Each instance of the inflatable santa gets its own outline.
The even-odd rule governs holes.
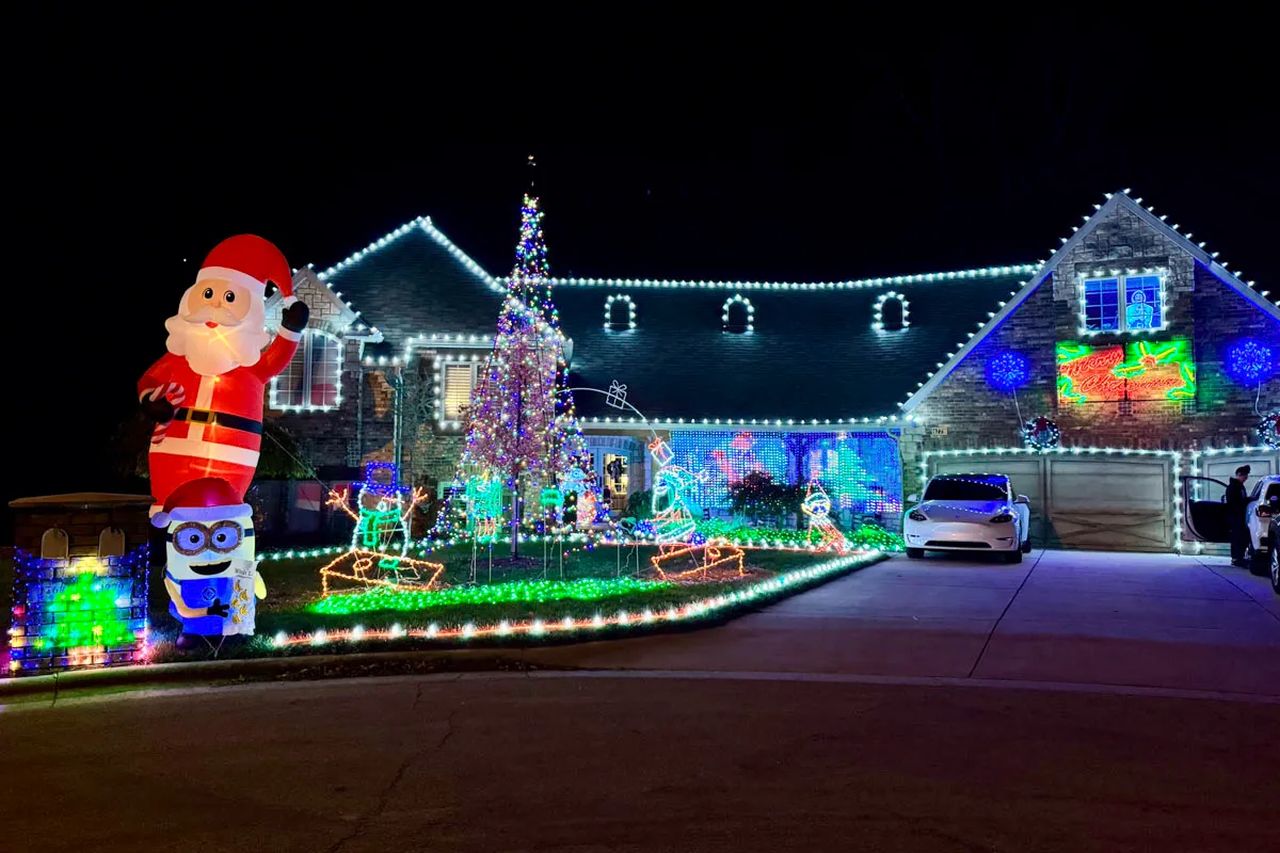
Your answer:
[[[256,599],[265,598],[265,586],[257,568],[252,509],[242,502],[231,485],[218,478],[201,478],[183,484],[170,494],[162,510],[152,517],[152,525],[165,530],[166,556],[164,583],[170,599],[170,613],[182,623],[182,634],[193,636],[253,635],[255,626]]]
[[[226,238],[209,253],[193,284],[182,297],[177,314],[166,321],[168,352],[146,371],[137,386],[144,412],[156,423],[148,458],[155,512],[184,483],[204,477],[217,477],[232,486],[238,501],[243,499],[257,467],[262,435],[264,386],[284,369],[294,355],[309,315],[308,307],[293,296],[290,267],[279,249],[263,238],[247,234]],[[273,283],[285,297],[281,326],[273,339],[265,328],[266,284]]]

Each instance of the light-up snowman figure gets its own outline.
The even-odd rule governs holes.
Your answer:
[[[425,499],[424,491],[400,485],[398,467],[392,463],[368,462],[355,502],[357,510],[351,508],[347,489],[335,489],[330,492],[327,504],[346,513],[355,522],[349,551],[321,569],[325,595],[331,578],[357,582],[365,585],[418,587],[433,585],[438,578],[443,566],[409,557],[411,522],[414,512]]]

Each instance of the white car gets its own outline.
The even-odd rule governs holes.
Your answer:
[[[1029,537],[1030,517],[1029,499],[1023,495],[1015,495],[1007,475],[999,474],[939,474],[930,479],[925,489],[922,502],[917,495],[908,496],[908,502],[917,504],[906,513],[904,519],[905,552],[909,558],[921,558],[926,550],[939,550],[1001,553],[1009,563],[1020,563],[1023,554],[1031,550]]]

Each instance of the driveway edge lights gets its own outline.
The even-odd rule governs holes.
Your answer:
[[[789,571],[735,590],[662,610],[622,611],[607,615],[598,613],[589,618],[575,619],[566,615],[562,620],[552,621],[539,618],[523,622],[504,621],[495,624],[477,625],[471,622],[458,626],[442,626],[433,622],[426,626],[408,627],[396,624],[387,629],[367,629],[357,625],[350,629],[322,629],[294,634],[277,633],[270,642],[278,649],[308,645],[321,646],[338,642],[362,642],[396,640],[406,638],[441,640],[465,640],[495,636],[510,638],[597,632],[603,629],[688,622],[721,616],[743,606],[766,603],[787,593],[855,568],[863,568],[888,556],[883,551],[871,550],[837,557],[806,567]]]
[[[641,637],[677,628],[688,630],[717,625],[759,606],[802,591],[818,583],[874,564],[890,556],[886,552],[870,551],[838,557],[752,584],[744,589],[661,611],[622,612],[579,620],[541,621],[441,627],[434,623],[424,627],[378,629],[319,630],[291,636],[292,642],[279,647],[286,655],[137,665],[71,671],[46,675],[0,679],[0,711],[8,700],[20,698],[25,702],[71,690],[127,687],[152,683],[201,684],[292,678],[319,679],[374,674],[405,674],[406,666],[419,674],[427,672],[453,673],[575,668],[568,666],[551,667],[504,656],[504,650],[517,651],[552,641],[580,642]],[[435,647],[356,652],[346,651],[370,640],[402,640],[406,638],[452,641]],[[327,653],[287,653],[304,647],[325,648],[337,645],[345,648]],[[468,647],[467,641],[478,637],[487,641],[483,647]],[[502,640],[516,640],[509,648],[500,644]]]

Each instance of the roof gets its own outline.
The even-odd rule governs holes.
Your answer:
[[[363,321],[384,335],[385,348],[374,353],[402,355],[411,338],[442,334],[484,337],[492,336],[505,289],[503,284],[492,278],[433,226],[429,218],[423,217],[409,223],[317,275],[332,291],[359,313]]]
[[[668,291],[572,289],[553,293],[565,332],[575,341],[570,383],[607,390],[612,380],[628,385],[628,400],[653,421],[737,420],[787,425],[791,421],[846,423],[889,416],[920,377],[922,367],[942,363],[1019,287],[1019,277],[1005,274],[945,284],[900,285],[892,290],[905,298],[909,308],[909,326],[896,332],[873,329],[876,302],[890,287],[831,291],[769,291],[742,293],[754,309],[751,332],[743,334],[722,331],[723,304],[740,292],[732,290],[673,289]],[[619,331],[604,328],[604,303],[610,293],[627,293],[636,311],[636,328]],[[578,414],[589,418],[619,415],[598,395],[576,395]]]
[[[17,509],[58,508],[77,508],[81,509],[123,507],[141,507],[150,506],[153,502],[152,496],[114,493],[82,492],[19,498],[9,502],[9,507]]]
[[[1166,216],[1156,214],[1153,206],[1142,207],[1143,198],[1132,198],[1128,189],[1119,192],[1106,194],[1104,203],[1094,205],[1094,215],[1084,217],[1084,224],[1072,228],[1071,236],[1061,238],[1061,246],[1039,265],[1017,293],[973,336],[937,370],[929,370],[923,383],[899,405],[903,413],[909,414],[993,331],[1028,298],[1056,269],[1059,264],[1102,222],[1118,209],[1125,209],[1135,214],[1149,226],[1180,247],[1214,275],[1274,319],[1280,320],[1280,308],[1268,299],[1268,292],[1255,290],[1255,282],[1245,280],[1217,260],[1219,252],[1208,250],[1204,242],[1193,242],[1191,233],[1182,231],[1177,224],[1168,225]]]
[[[1032,265],[1008,265],[980,269],[827,282],[686,281],[649,279],[552,279],[553,295],[565,334],[574,340],[570,384],[605,390],[614,379],[628,386],[630,401],[654,423],[727,423],[776,426],[888,422],[897,417],[897,405],[922,379],[922,368],[942,365],[1017,291]],[[415,346],[489,348],[506,283],[488,274],[424,217],[403,226],[317,276],[383,335],[384,342],[365,348],[368,358],[390,362],[405,358]],[[909,305],[909,327],[891,332],[874,328],[879,305],[892,294]],[[753,331],[743,334],[724,332],[721,317],[727,299],[748,300],[754,312]],[[636,328],[618,331],[605,328],[605,301],[620,294],[629,297],[636,311]],[[575,396],[579,413],[587,423],[614,419],[621,411],[607,407],[603,395],[581,394]]]

